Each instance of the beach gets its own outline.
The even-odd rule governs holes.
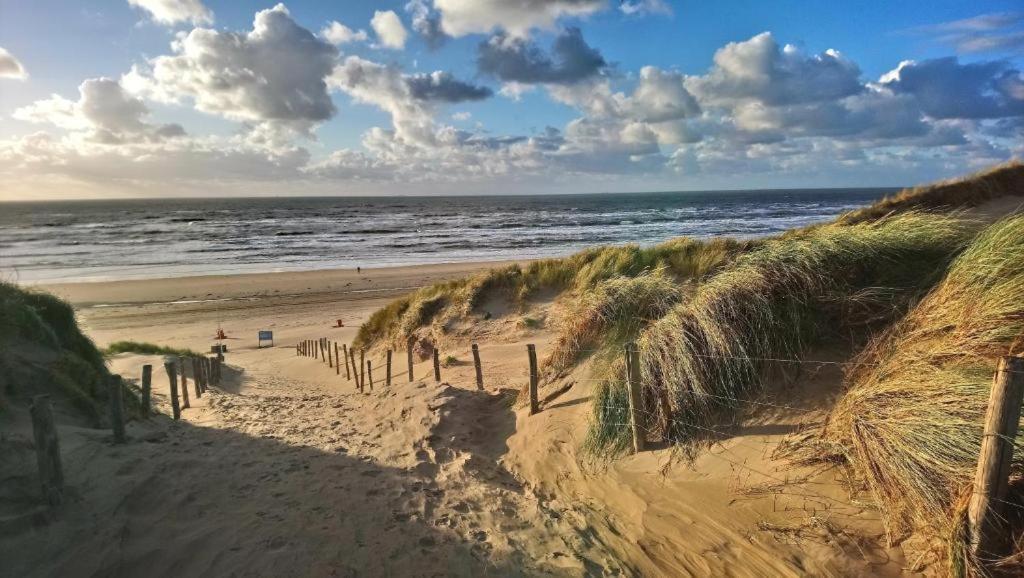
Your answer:
[[[208,352],[219,326],[228,335],[224,383],[191,402],[177,423],[167,418],[129,422],[127,446],[110,446],[105,432],[69,426],[60,431],[68,483],[76,492],[60,518],[40,531],[0,540],[0,553],[18,575],[150,574],[303,576],[318,575],[486,576],[702,575],[765,576],[901,574],[906,563],[898,549],[877,545],[884,531],[876,513],[852,500],[833,473],[797,468],[770,456],[787,433],[820,416],[821,397],[813,381],[790,393],[790,404],[802,410],[753,416],[747,426],[691,463],[666,447],[603,464],[590,463],[578,450],[590,410],[590,385],[584,373],[541,387],[541,413],[531,417],[518,394],[528,380],[526,344],[535,344],[541,358],[551,350],[553,335],[547,327],[524,327],[513,313],[478,339],[484,378],[484,390],[477,390],[468,342],[456,338],[441,344],[442,380],[436,383],[429,360],[416,359],[412,381],[405,373],[405,351],[395,352],[392,384],[385,384],[383,351],[371,351],[375,386],[361,394],[343,369],[295,353],[300,340],[326,338],[332,343],[350,344],[361,322],[375,309],[415,287],[487,269],[495,262],[382,269],[224,276],[56,285],[45,287],[75,304],[80,324],[99,345],[129,339]],[[124,353],[110,357],[110,369],[135,381],[145,363],[154,366],[154,403],[160,413],[171,413],[163,357]],[[274,346],[257,347],[259,330],[273,330]],[[553,313],[550,302],[536,304],[530,315],[544,317]],[[826,382],[840,379],[828,371],[814,379]],[[29,426],[20,418],[15,431]]]

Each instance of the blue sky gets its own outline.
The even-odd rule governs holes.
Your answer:
[[[211,0],[112,0],[89,2],[0,0],[0,199],[143,196],[279,194],[457,194],[895,185],[952,176],[1021,155],[1024,138],[1024,17],[1017,2],[673,2],[665,0],[419,0],[412,2],[223,2]],[[352,30],[352,39],[333,36],[326,31],[333,22]]]

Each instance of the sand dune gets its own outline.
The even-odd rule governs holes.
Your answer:
[[[476,392],[468,342],[444,344],[444,354],[458,359],[435,384],[428,363],[417,364],[412,384],[403,375],[386,388],[377,372],[374,391],[360,394],[346,377],[319,361],[295,355],[294,342],[323,336],[350,343],[360,319],[387,298],[338,293],[341,275],[320,274],[321,285],[286,274],[236,279],[151,281],[132,286],[61,286],[58,291],[81,304],[80,321],[100,344],[126,338],[205,350],[218,324],[231,336],[224,384],[192,402],[178,423],[164,416],[129,425],[130,443],[112,446],[107,432],[67,426],[61,432],[70,499],[53,522],[0,538],[4,576],[184,575],[237,576],[706,576],[898,575],[908,564],[897,550],[879,545],[882,530],[875,514],[850,499],[831,473],[800,471],[772,460],[771,453],[783,436],[814,416],[815,399],[790,391],[808,410],[754,415],[732,438],[703,452],[691,463],[662,448],[602,466],[585,461],[577,452],[589,409],[590,390],[585,368],[565,378],[575,384],[533,417],[514,401],[527,376],[525,342],[537,343],[543,356],[551,338],[544,330],[515,329],[513,321],[498,319],[481,346],[487,388]],[[134,379],[145,362],[155,365],[155,404],[168,414],[167,385],[161,358],[122,354],[111,359],[112,370]],[[369,276],[399,287],[466,271],[461,267]],[[257,349],[254,332],[273,328],[277,347]],[[178,302],[207,293],[246,301]],[[26,435],[26,420],[20,419],[5,435]],[[290,295],[256,294],[254,287],[274,287]],[[340,315],[348,320],[343,330],[328,327]],[[562,381],[545,385],[542,396],[559,389]],[[396,374],[404,369],[404,355],[395,356]],[[128,303],[110,307],[87,307],[86,303]]]

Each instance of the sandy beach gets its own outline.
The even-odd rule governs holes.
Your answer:
[[[191,401],[180,422],[164,417],[129,424],[129,444],[111,446],[108,431],[62,427],[61,442],[72,500],[54,524],[0,540],[0,555],[18,576],[166,575],[331,576],[632,576],[899,575],[907,568],[899,549],[880,546],[883,529],[876,513],[851,499],[831,473],[799,470],[770,457],[782,437],[821,416],[813,380],[787,392],[789,404],[804,410],[756,414],[733,436],[690,462],[667,448],[599,465],[581,457],[579,446],[590,409],[590,377],[581,371],[542,386],[542,413],[531,417],[517,398],[529,375],[524,345],[534,343],[543,357],[551,346],[552,333],[544,327],[524,328],[514,313],[495,321],[480,342],[485,388],[477,391],[468,341],[442,344],[441,357],[453,357],[435,383],[429,362],[417,361],[412,382],[404,373],[405,352],[396,352],[393,384],[385,386],[383,352],[373,351],[374,389],[360,394],[344,370],[294,353],[298,340],[322,338],[350,344],[360,322],[378,306],[412,288],[495,265],[483,263],[388,269],[188,278],[47,286],[76,305],[80,323],[100,346],[125,338],[207,352],[219,325],[229,336],[224,384]],[[154,365],[154,401],[162,413],[170,414],[167,381],[160,357],[120,353],[110,359],[111,370],[136,380],[144,363]],[[275,346],[257,349],[256,331],[274,330]],[[538,303],[530,315],[552,315],[550,303]],[[25,416],[15,420],[14,432],[30,427]],[[837,380],[840,376],[824,372],[814,380]],[[331,327],[341,317],[345,328]]]

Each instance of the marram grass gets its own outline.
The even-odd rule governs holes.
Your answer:
[[[528,300],[545,291],[576,297],[594,289],[609,279],[638,276],[656,270],[677,280],[699,279],[708,276],[732,261],[737,255],[758,245],[760,241],[738,241],[726,238],[718,238],[704,241],[680,237],[652,247],[643,248],[635,244],[588,249],[567,257],[538,260],[524,266],[514,265],[498,268],[468,277],[425,287],[378,310],[361,326],[355,341],[356,347],[367,347],[382,343],[398,346],[420,329],[442,334],[449,321],[469,317],[493,297],[503,298],[514,307],[524,308]]]
[[[668,423],[667,437],[679,443],[707,436],[733,417],[739,400],[757,392],[771,363],[762,359],[796,359],[811,346],[840,338],[856,326],[896,318],[914,298],[930,287],[972,234],[972,225],[957,218],[934,214],[908,213],[858,225],[827,225],[774,238],[742,256],[731,266],[700,284],[691,297],[681,302],[642,332],[638,341],[646,410],[656,415],[658,424]],[[607,429],[600,417],[612,412],[597,412],[592,428]],[[618,439],[605,433],[603,439]],[[609,382],[623,381],[619,375]]]
[[[870,486],[892,533],[898,534],[917,529],[945,539],[958,535],[954,505],[971,487],[980,449],[984,417],[994,372],[999,356],[1022,351],[1024,335],[1024,214],[993,223],[952,264],[946,277],[904,318],[862,352],[850,377],[851,387],[830,414],[823,440],[853,465]],[[961,556],[950,556],[950,571],[961,574],[973,570],[972,561]],[[1013,468],[1019,473],[1024,462],[1020,436]]]
[[[570,301],[562,315],[557,339],[552,352],[545,364],[558,372],[568,369],[590,353],[596,351],[619,356],[624,344],[633,339],[651,322],[660,318],[683,298],[684,289],[677,281],[659,270],[634,277],[618,277],[602,282],[592,291],[587,291]]]

